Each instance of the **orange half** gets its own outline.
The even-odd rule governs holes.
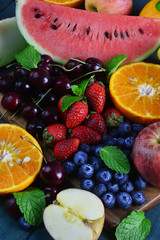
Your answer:
[[[56,4],[57,4],[69,7],[77,7],[81,5],[84,1],[85,0],[45,0],[43,1],[50,2]]]
[[[42,165],[43,157],[40,151],[42,151],[40,146],[35,138],[22,128],[18,126],[10,124],[5,123],[0,125],[0,194],[5,194],[20,191],[24,189],[30,185],[34,181],[36,177],[39,172]],[[33,144],[26,141],[27,140],[33,143]],[[21,135],[23,138],[22,140]]]
[[[160,65],[156,64],[141,62],[132,63],[125,65],[121,67],[112,74],[110,81],[109,87],[111,98],[115,105],[124,116],[133,121],[144,124],[148,125],[149,124],[160,120]]]

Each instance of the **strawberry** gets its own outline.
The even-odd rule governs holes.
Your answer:
[[[58,141],[66,139],[67,135],[67,129],[65,125],[64,124],[60,124],[56,123],[58,124],[53,124],[49,126],[46,127],[43,132],[43,139],[45,144],[48,145],[55,145]]]
[[[80,141],[80,143],[84,143],[89,145],[96,144],[100,143],[102,139],[101,135],[96,132],[92,129],[87,127],[87,126],[82,125],[80,126],[75,127],[72,131],[72,133],[71,133],[74,138],[78,138]]]
[[[88,105],[82,101],[76,101],[78,102],[74,102],[68,109],[66,119],[66,124],[67,128],[73,128],[79,125],[86,117],[88,113]]]
[[[118,126],[120,122],[123,122],[123,118],[124,119],[122,114],[120,113],[118,109],[114,108],[110,108],[106,109],[103,113],[103,116],[106,122],[106,125],[109,127],[114,127]]]
[[[68,139],[62,140],[56,144],[53,151],[54,153],[55,158],[60,161],[62,161],[66,160],[72,156],[78,149],[80,141],[78,140],[80,139],[74,138],[70,138],[72,139]]]
[[[92,113],[88,116],[90,117],[84,121],[84,125],[92,129],[101,135],[103,135],[107,133],[107,130],[105,121],[102,115],[98,113]]]
[[[85,93],[85,94],[87,101],[88,104],[90,108],[94,111],[98,113],[101,113],[103,111],[105,103],[106,97],[105,87],[101,84],[97,82],[92,83],[91,85],[87,86]]]
[[[64,96],[61,98],[60,99],[58,103],[58,107],[62,116],[64,123],[66,121],[67,111],[68,110],[62,111],[62,106],[63,100],[65,96]]]

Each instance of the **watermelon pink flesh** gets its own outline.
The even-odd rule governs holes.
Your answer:
[[[109,59],[118,54],[128,54],[127,62],[143,60],[145,58],[150,54],[155,51],[160,44],[160,21],[157,19],[145,18],[137,16],[127,16],[109,15],[66,7],[39,0],[18,0],[16,16],[19,28],[29,44],[33,45],[41,53],[51,55],[55,61],[65,63],[70,57],[85,60],[89,57],[96,57],[105,62]]]

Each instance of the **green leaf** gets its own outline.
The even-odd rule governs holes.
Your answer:
[[[117,240],[138,240],[143,240],[147,237],[149,233],[151,228],[151,224],[149,220],[150,219],[145,218],[144,212],[140,212],[132,211],[130,215],[129,215],[124,219],[123,219],[121,223],[117,226],[115,234]]]
[[[68,109],[74,102],[78,101],[83,100],[83,97],[77,96],[67,96],[63,98],[62,107],[62,111],[64,111]]]
[[[113,170],[117,171],[118,172],[126,174],[129,173],[130,169],[130,165],[128,160],[125,154],[119,149],[113,146],[105,146],[104,148],[99,151],[101,159],[102,159],[107,166]]]
[[[93,75],[88,79],[86,79],[82,81],[81,82],[79,85],[80,89],[81,87],[82,93],[84,95],[86,88],[88,84],[91,80],[92,79],[93,79],[95,75]]]
[[[160,12],[160,1],[159,1],[155,4],[155,8],[158,9],[156,10]]]
[[[22,65],[22,67],[26,68],[27,69],[36,68],[38,63],[39,61],[40,63],[41,57],[37,50],[35,50],[35,48],[31,45],[30,45],[21,52],[15,55],[16,60]]]
[[[110,78],[113,72],[117,70],[120,65],[127,57],[127,55],[125,54],[119,54],[121,55],[116,55],[116,56],[110,59],[105,63],[105,67],[108,72],[107,80],[109,81]]]
[[[37,188],[30,188],[32,187],[28,188],[25,191],[14,193],[13,194],[16,199],[16,202],[20,209],[20,210],[24,215],[24,217],[27,222],[28,223],[33,226],[37,226],[40,225],[43,219],[43,212],[45,208],[46,204],[44,192],[41,190]]]
[[[72,91],[75,95],[80,96],[82,95],[82,89],[77,85],[72,85],[71,87]]]

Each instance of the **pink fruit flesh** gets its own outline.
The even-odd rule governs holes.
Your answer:
[[[156,123],[151,124],[144,128],[138,135],[135,141],[132,154],[133,154],[133,161],[135,166],[144,179],[154,186],[156,186],[160,187],[160,122],[156,122]]]

